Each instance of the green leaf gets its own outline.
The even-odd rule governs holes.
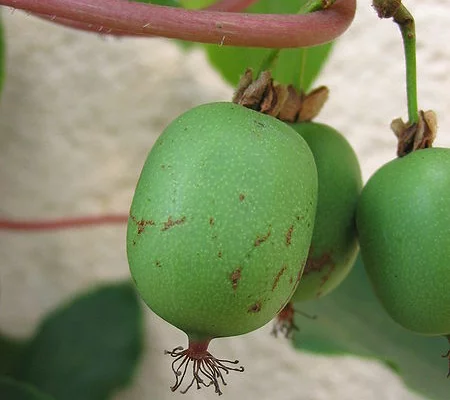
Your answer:
[[[0,375],[10,375],[14,373],[18,366],[20,362],[24,350],[27,343],[26,341],[10,337],[0,333]]]
[[[328,355],[351,354],[368,358],[375,358],[384,362],[401,376],[410,388],[434,399],[449,400],[450,382],[446,377],[449,362],[440,356],[448,351],[448,341],[441,337],[429,337],[413,334],[395,323],[383,309],[374,294],[364,270],[362,262],[359,258],[350,276],[333,293],[320,300],[296,304],[296,308],[319,317],[314,321],[308,321],[300,317],[296,322],[301,329],[294,337],[294,345],[299,349]]]
[[[206,7],[216,2],[218,0],[180,0],[180,4],[185,8],[190,9],[197,9]]]
[[[16,381],[6,377],[0,376],[0,399],[5,400],[53,400],[53,398],[39,391],[31,385]]]
[[[143,334],[142,315],[139,301],[131,282],[105,285],[79,297],[70,303],[54,311],[44,319],[25,352],[18,372],[15,377],[19,380],[25,381],[60,400],[96,400],[105,399],[118,389],[130,383],[142,350]]]
[[[319,73],[329,55],[332,48],[332,43],[313,47],[297,49],[282,49],[271,70],[276,81],[285,84],[292,84],[298,89],[308,90]],[[235,87],[246,68],[251,68],[255,71],[259,71],[264,60],[272,51],[271,49],[247,48],[228,46],[222,46],[218,45],[204,45],[210,62],[228,83]],[[287,0],[283,1],[275,0],[262,0],[249,8],[248,12],[261,13],[288,13],[295,14],[308,0]]]

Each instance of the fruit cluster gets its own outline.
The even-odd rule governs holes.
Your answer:
[[[313,122],[283,122],[269,115],[232,103],[213,103],[199,106],[183,114],[169,125],[155,143],[144,165],[131,206],[127,237],[127,251],[131,274],[144,301],[156,314],[188,335],[189,348],[178,347],[166,353],[173,357],[172,368],[176,378],[172,391],[178,390],[188,372],[193,374],[185,389],[212,385],[219,395],[225,382],[223,376],[231,371],[244,371],[235,361],[216,359],[207,348],[212,339],[243,334],[257,329],[279,315],[275,329],[289,334],[295,326],[293,321],[294,303],[317,298],[331,292],[348,274],[354,263],[360,244],[363,260],[376,292],[389,314],[404,327],[419,333],[431,335],[450,335],[450,212],[450,149],[418,150],[384,166],[372,177],[363,190],[360,168],[354,151],[342,135],[329,126]]]

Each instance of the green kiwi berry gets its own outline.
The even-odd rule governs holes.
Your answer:
[[[293,321],[296,303],[319,298],[329,293],[339,285],[349,273],[355,262],[358,251],[358,243],[356,235],[355,214],[357,201],[362,188],[362,181],[359,163],[355,152],[344,136],[330,126],[324,124],[312,122],[303,122],[291,125],[307,143],[313,153],[318,173],[318,201],[312,240],[308,258],[301,280],[289,304],[278,316],[273,332],[282,331],[285,335],[289,335],[295,326]]]
[[[193,360],[198,363],[207,363],[218,375],[200,375],[204,370],[198,370],[188,388],[195,382],[199,385],[204,378],[210,379],[219,393],[219,372],[233,369],[207,353],[208,342],[214,338],[244,334],[262,326],[272,319],[289,300],[295,290],[305,264],[312,235],[317,199],[317,172],[313,157],[305,141],[290,127],[276,119],[232,103],[211,103],[191,109],[170,124],[155,143],[145,163],[133,198],[127,232],[127,251],[131,274],[144,301],[160,317],[185,332],[189,338],[189,349],[177,348],[169,352],[175,359],[173,368],[176,373],[175,391],[180,385],[185,371],[181,360]]]
[[[450,149],[440,148],[431,148],[414,152],[385,164],[369,180],[362,192],[357,209],[357,222],[362,258],[367,272],[376,293],[386,310],[395,321],[409,330],[426,335],[450,335]]]

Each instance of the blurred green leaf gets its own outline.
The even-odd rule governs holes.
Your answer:
[[[17,368],[19,364],[25,348],[27,341],[10,337],[0,333],[0,375],[12,375]]]
[[[410,388],[430,398],[442,400],[449,400],[450,382],[446,377],[449,362],[440,356],[448,351],[448,341],[442,337],[429,337],[413,334],[395,323],[383,309],[374,294],[364,270],[362,262],[359,258],[357,263],[349,276],[340,287],[331,294],[319,300],[296,304],[296,308],[309,314],[317,315],[317,320],[309,321],[299,316],[296,323],[300,330],[294,337],[294,346],[299,349],[329,355],[339,355],[348,354],[381,360],[399,374]]]
[[[276,81],[285,84],[292,84],[298,89],[308,90],[317,76],[328,57],[332,48],[332,42],[324,45],[298,49],[285,49],[281,51],[271,70]],[[235,87],[246,68],[251,68],[255,71],[259,71],[264,59],[271,53],[271,49],[245,48],[229,46],[222,46],[218,45],[205,45],[210,62],[228,83]],[[275,0],[261,0],[249,8],[248,12],[259,13],[286,13],[295,14],[308,0],[287,0],[283,1]]]
[[[139,301],[131,282],[102,286],[75,299],[70,303],[57,309],[45,318],[25,351],[19,370],[15,377],[19,380],[27,382],[60,400],[104,400],[115,391],[130,383],[142,350],[143,334],[142,315]]]
[[[192,9],[197,9],[201,8],[206,7],[216,2],[218,0],[179,0],[180,4],[185,8]]]
[[[0,376],[0,399],[5,400],[53,400],[53,398],[39,391],[30,385],[26,384],[22,382],[18,382],[6,377]]]

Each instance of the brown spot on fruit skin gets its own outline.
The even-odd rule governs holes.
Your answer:
[[[260,301],[258,301],[252,305],[248,308],[248,312],[251,313],[256,313],[261,311],[262,305]]]
[[[215,223],[215,221],[213,217],[210,217],[209,222],[210,226],[213,226]]]
[[[184,223],[186,219],[185,215],[181,218],[176,220],[173,220],[171,216],[169,216],[168,219],[164,224],[163,228],[161,228],[161,231],[165,231],[173,227],[173,226],[180,225]]]
[[[254,243],[254,246],[257,247],[264,242],[270,237],[271,233],[271,229],[270,227],[268,231],[265,235],[261,236],[257,236],[257,237]]]
[[[222,251],[219,251],[218,253],[218,257],[221,258],[222,258]]]
[[[161,262],[158,260],[156,260],[155,264],[159,269],[161,266]]]
[[[287,267],[286,265],[282,265],[284,266],[280,269],[275,277],[272,287],[272,291],[274,291],[276,288],[281,277],[284,273],[286,271]]]
[[[303,274],[306,275],[311,272],[321,272],[325,266],[332,264],[334,264],[331,258],[331,254],[328,252],[323,253],[320,257],[312,257],[311,252],[312,254],[312,250],[310,250],[310,253],[307,260],[304,270]]]
[[[240,192],[239,199],[241,202],[244,201],[245,198],[245,194],[241,193]]]
[[[331,252],[325,252],[319,257],[312,257],[312,247],[311,247],[305,268],[303,274],[305,276],[312,272],[322,272],[324,268],[329,268],[326,274],[321,277],[321,281],[320,286],[316,294],[316,297],[320,297],[322,294],[322,288],[325,284],[330,278],[336,266],[331,256]]]
[[[136,223],[137,227],[137,234],[139,235],[144,232],[146,226],[150,226],[155,225],[154,221],[152,220],[148,220],[140,219],[142,220],[137,220],[137,218],[131,215],[130,216],[131,220]]]
[[[291,225],[286,233],[286,245],[289,246],[291,245],[292,234],[293,232],[294,227],[295,226]]]
[[[241,279],[241,267],[239,267],[235,270],[234,270],[230,276],[230,279],[232,283],[232,286],[233,290],[236,290],[240,279]]]

